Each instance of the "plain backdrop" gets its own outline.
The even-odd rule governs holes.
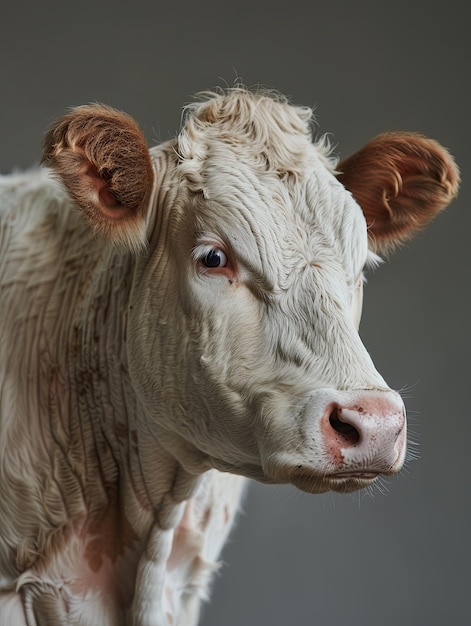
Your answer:
[[[198,90],[233,84],[238,77],[248,86],[259,84],[285,92],[294,103],[315,107],[320,132],[329,132],[339,155],[347,156],[380,131],[397,129],[416,130],[438,139],[454,153],[462,172],[461,195],[431,226],[368,278],[361,335],[379,370],[393,388],[403,390],[420,458],[372,494],[309,496],[288,487],[250,486],[239,521],[223,554],[224,564],[202,616],[203,626],[340,626],[465,626],[471,624],[470,387],[470,168],[470,28],[464,2],[303,1],[263,2],[242,0],[177,2],[100,0],[26,2],[19,0],[3,5],[0,21],[0,173],[37,165],[44,131],[69,106],[98,100],[126,110],[138,120],[151,145],[178,132],[182,108]]]

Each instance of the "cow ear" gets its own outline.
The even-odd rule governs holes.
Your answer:
[[[425,225],[456,196],[459,183],[459,171],[450,154],[439,144],[416,133],[402,132],[392,132],[379,135],[356,153],[344,160],[337,166],[338,178],[352,194],[362,208],[366,218],[373,250],[382,253],[386,252],[410,238]]]
[[[81,210],[95,231],[117,244],[136,250],[146,244],[146,215],[153,182],[153,170],[145,138],[134,120],[126,114],[104,105],[79,106],[57,121],[51,128],[45,138],[42,162],[53,169],[62,181],[69,194]]]

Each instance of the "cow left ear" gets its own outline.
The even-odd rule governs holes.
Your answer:
[[[42,162],[53,169],[94,230],[108,239],[129,249],[137,250],[146,244],[146,215],[154,178],[152,165],[146,141],[136,122],[127,114],[104,105],[98,104],[77,107],[56,122],[50,129],[45,138]]]
[[[336,176],[352,194],[362,208],[366,218],[372,249],[377,252],[384,253],[410,238],[423,227],[456,196],[459,184],[459,171],[448,151],[435,141],[415,133],[405,132],[392,132],[379,135],[350,157],[340,162],[336,169],[340,173]]]

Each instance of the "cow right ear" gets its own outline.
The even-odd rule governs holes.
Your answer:
[[[146,141],[136,122],[129,116],[108,106],[96,104],[77,107],[56,122],[48,132],[45,138],[42,162],[53,169],[63,183],[66,189],[95,231],[108,239],[129,249],[137,250],[146,245],[146,216],[154,178],[153,169]]]
[[[357,152],[336,166],[339,171],[338,178],[352,194],[362,209],[366,219],[372,249],[380,253],[385,253],[412,237],[432,220],[440,210],[447,206],[456,195],[460,180],[459,171],[453,159],[446,149],[437,142],[416,133],[406,132],[391,132],[380,135],[373,139]]]

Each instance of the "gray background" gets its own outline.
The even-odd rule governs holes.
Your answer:
[[[316,107],[320,130],[330,132],[344,157],[386,128],[418,130],[438,139],[453,152],[463,172],[461,197],[416,240],[392,256],[387,264],[369,277],[361,334],[377,365],[392,387],[404,389],[414,439],[419,442],[420,460],[410,463],[400,476],[374,495],[308,496],[287,487],[252,486],[234,534],[224,554],[225,566],[215,585],[211,603],[205,608],[202,621],[205,626],[299,626],[308,624],[380,626],[471,625],[469,446],[470,438],[470,266],[469,157],[470,37],[464,2],[283,2],[175,2],[47,2],[10,2],[0,18],[0,173],[36,164],[44,130],[67,106],[100,100],[126,110],[139,121],[151,144],[167,138],[178,130],[181,108],[198,91],[242,79],[248,86],[258,83],[284,91],[296,103]]]

